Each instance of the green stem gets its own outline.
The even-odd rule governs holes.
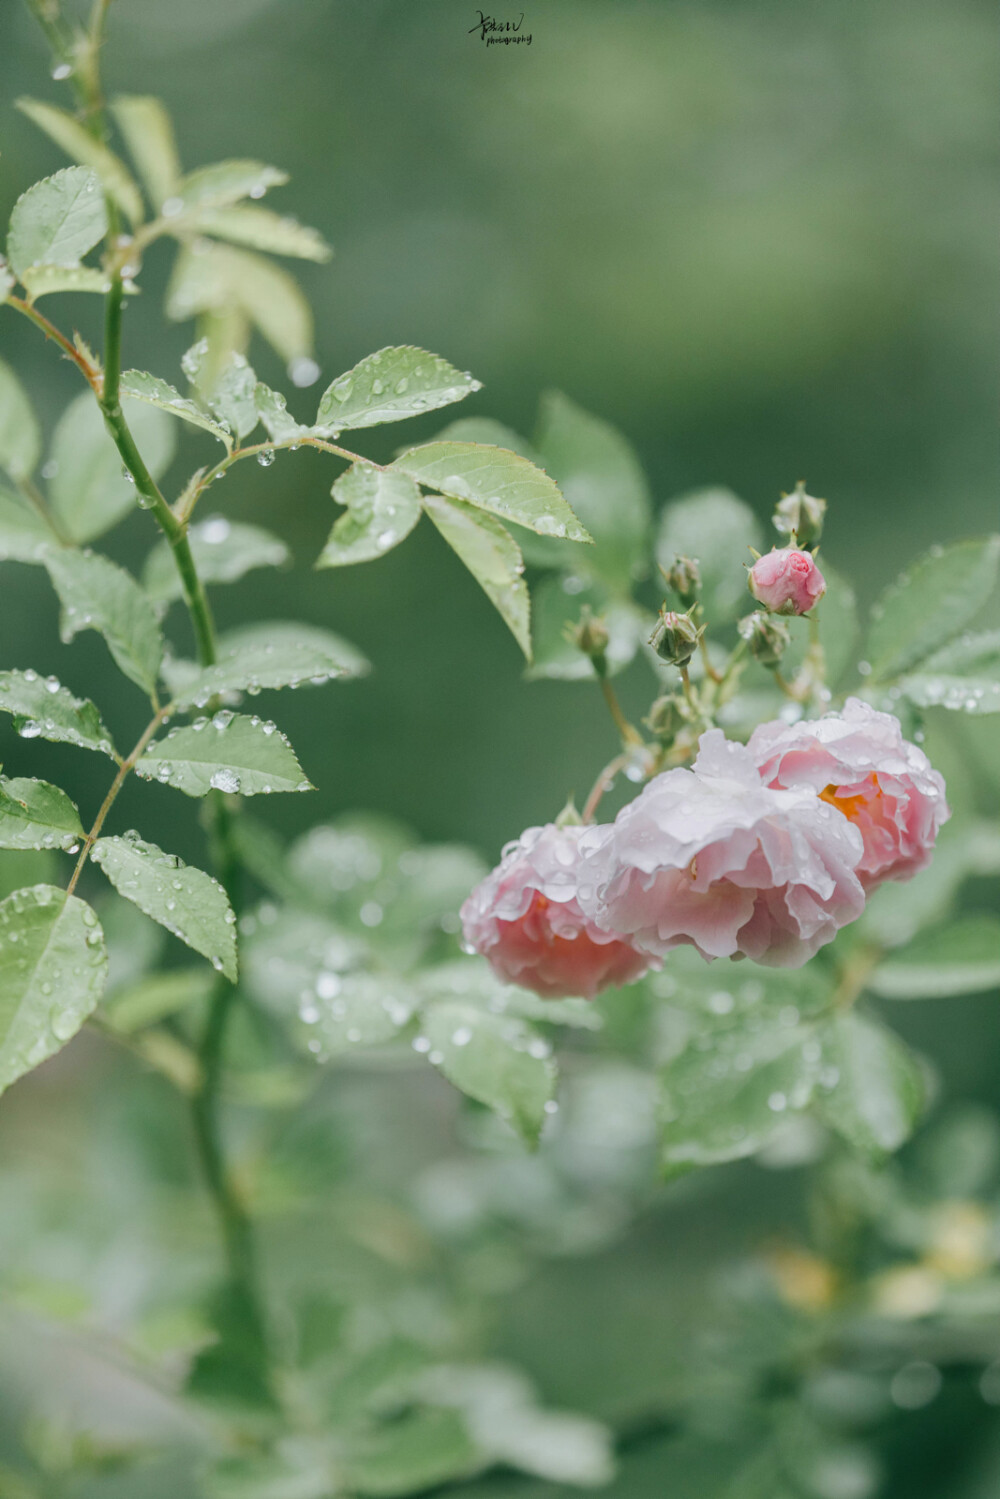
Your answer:
[[[162,708],[157,710],[130,754],[121,762],[115,777],[91,827],[85,838],[75,867],[67,888],[67,894],[73,894],[94,843],[98,837],[108,814],[127,776],[170,711]]]

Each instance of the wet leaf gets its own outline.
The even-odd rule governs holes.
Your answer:
[[[336,520],[316,567],[330,567],[348,565],[375,559],[392,549],[410,533],[421,517],[420,493],[415,483],[404,475],[377,469],[359,462],[346,471],[335,483],[332,490],[334,501],[347,507],[347,513]]]
[[[65,168],[30,187],[17,201],[11,214],[6,250],[10,263],[18,277],[36,265],[77,266],[85,254],[103,238],[108,229],[105,202],[97,175],[87,167]]]
[[[193,724],[172,729],[164,738],[154,741],[139,759],[134,770],[139,776],[173,786],[191,796],[204,796],[211,790],[248,795],[311,790],[311,785],[304,776],[288,740],[273,724],[222,709],[210,719],[198,720]]]

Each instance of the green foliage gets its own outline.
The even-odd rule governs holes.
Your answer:
[[[876,1159],[897,1149],[910,1137],[926,1101],[926,1078],[915,1057],[893,1032],[855,1012],[835,1016],[824,1028],[822,1039],[823,1060],[832,1084],[819,1094],[819,1115],[861,1153]]]
[[[874,992],[891,999],[923,999],[986,991],[1000,985],[1000,921],[984,914],[954,918],[947,925],[922,932],[903,948],[881,962],[868,980]]]
[[[39,884],[6,897],[0,907],[0,1092],[61,1048],[78,1030],[98,1002],[107,973],[107,954],[98,918],[85,902],[51,885]]]
[[[531,655],[530,624],[530,598],[523,578],[524,562],[518,545],[500,523],[465,502],[440,496],[426,496],[423,501],[424,509],[437,529],[492,601],[528,659]]]
[[[892,678],[924,661],[972,620],[995,586],[1000,559],[1000,536],[981,541],[964,542],[935,550],[889,588],[874,609],[868,647],[873,680],[880,681]]]
[[[762,550],[765,545],[763,530],[750,508],[727,489],[708,489],[683,496],[669,504],[663,512],[656,543],[657,562],[667,570],[678,555],[689,556],[698,562],[702,578],[702,599],[706,615],[712,622],[721,623],[750,610],[752,603],[746,587],[744,568],[753,562],[751,548]]]
[[[260,527],[239,522],[232,522],[221,516],[212,516],[193,524],[188,531],[188,539],[200,577],[204,583],[233,583],[257,567],[284,567],[290,560],[289,549],[283,540]],[[142,582],[144,590],[155,603],[166,604],[183,597],[183,588],[169,544],[162,540],[149,552],[143,569]]]
[[[11,714],[17,731],[24,739],[38,737],[100,751],[113,756],[115,747],[94,703],[75,697],[53,677],[42,677],[33,670],[0,672],[0,710]]]
[[[210,718],[197,719],[192,725],[175,727],[145,750],[135,765],[137,775],[179,788],[189,796],[203,796],[214,790],[246,796],[263,793],[311,790],[287,739],[271,722],[221,709]]]
[[[579,543],[591,540],[566,503],[554,481],[527,460],[514,453],[470,443],[437,443],[410,449],[395,460],[393,467],[428,487],[524,527],[540,535],[562,537]]]
[[[123,464],[92,396],[84,391],[71,402],[57,423],[50,448],[48,489],[50,508],[63,533],[73,542],[84,543],[98,538],[136,507],[136,487],[123,472]],[[152,477],[160,478],[174,457],[175,445],[173,426],[159,410],[127,400],[123,409]]]
[[[68,642],[83,629],[95,629],[102,634],[116,663],[125,674],[148,694],[154,692],[163,650],[163,641],[151,603],[130,575],[107,559],[92,552],[56,549],[47,554],[44,561],[62,606],[60,630],[63,641]]]
[[[41,442],[39,428],[28,398],[15,374],[6,363],[0,360],[0,466],[15,482],[29,477],[37,464]]]
[[[401,420],[455,402],[482,387],[471,375],[461,373],[441,357],[415,347],[385,348],[368,357],[329,385],[320,400],[316,421],[317,428],[337,433],[348,428],[364,428],[389,421]]]
[[[217,660],[215,664],[202,670],[189,663],[171,662],[164,673],[173,690],[175,703],[181,707],[204,707],[214,696],[243,690],[255,694],[261,690],[323,683],[341,678],[365,675],[369,663],[353,646],[320,627],[297,623],[261,622],[221,636]]]
[[[29,188],[17,201],[11,215],[7,243],[7,255],[11,266],[20,279],[39,266],[77,267],[85,254],[103,238],[107,231],[105,203],[98,178],[87,166],[63,169]]]
[[[230,449],[231,437],[229,430],[213,420],[191,401],[181,396],[175,388],[158,377],[135,370],[122,373],[121,386],[123,394],[152,405],[209,432]]]
[[[136,225],[144,216],[141,196],[124,163],[71,115],[63,110],[38,100],[20,99],[17,106],[68,155],[93,171],[105,192],[116,201],[128,220]],[[96,243],[99,233],[91,243]]]
[[[336,521],[316,565],[322,567],[340,566],[372,560],[384,554],[406,538],[420,519],[420,492],[415,483],[405,476],[363,464],[355,464],[333,484],[332,496],[337,503],[347,507],[347,513]]]
[[[128,95],[118,97],[111,101],[111,110],[145,186],[152,206],[158,210],[166,199],[174,195],[181,173],[180,165],[170,117],[159,99],[150,96]]]
[[[36,779],[0,777],[0,847],[15,849],[37,849],[57,847],[74,850],[84,835],[76,806],[60,788]]]
[[[143,912],[211,961],[213,967],[235,983],[237,975],[235,917],[223,887],[207,873],[189,866],[133,833],[120,837],[99,838],[94,845],[91,855],[120,894],[137,905]]]
[[[423,1017],[422,1026],[428,1058],[464,1093],[493,1109],[531,1144],[537,1143],[545,1118],[546,1106],[554,1097],[556,1073],[550,1058],[550,1047],[521,1022],[508,1016],[499,1016],[467,1004],[444,1002],[429,1006]]]

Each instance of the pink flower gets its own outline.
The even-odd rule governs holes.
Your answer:
[[[807,788],[774,791],[763,785],[747,747],[726,740],[719,729],[704,733],[693,770],[675,769],[655,777],[609,828],[589,829],[582,844],[586,866],[579,879],[578,896],[582,909],[601,926],[616,931],[655,961],[678,944],[693,944],[705,958],[743,955],[770,966],[800,966],[864,909],[864,892],[854,871],[863,851],[859,830]]]
[[[649,965],[628,940],[598,926],[584,915],[576,900],[581,837],[587,830],[580,826],[559,827],[551,824],[529,829],[505,848],[501,864],[470,894],[461,911],[465,939],[471,948],[485,956],[500,979],[529,988],[544,998],[583,996],[591,998],[607,987],[632,983]]]
[[[865,850],[857,872],[868,891],[886,879],[907,880],[927,864],[939,829],[949,816],[943,777],[933,769],[923,751],[904,739],[898,719],[852,697],[841,712],[791,725],[775,722],[759,726],[747,745],[767,786],[778,788],[808,788],[840,812],[861,832]]]
[[[794,548],[782,548],[762,555],[749,570],[748,581],[751,595],[770,611],[781,614],[802,615],[808,613],[822,597],[826,589],[824,578],[811,554]]]

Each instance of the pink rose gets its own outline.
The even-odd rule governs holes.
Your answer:
[[[748,581],[750,591],[754,598],[772,612],[783,614],[802,615],[808,613],[822,597],[826,589],[824,578],[811,554],[794,548],[775,549],[761,556],[749,570]]]
[[[587,830],[579,826],[560,828],[553,824],[529,829],[505,848],[500,865],[475,889],[462,906],[461,914],[466,944],[486,957],[500,979],[529,988],[544,998],[583,996],[591,998],[607,987],[631,983],[645,972],[649,964],[626,939],[599,927],[585,916],[576,901],[580,838]]]
[[[927,864],[939,829],[949,816],[944,781],[919,748],[904,739],[898,719],[852,697],[841,712],[791,725],[775,722],[759,726],[747,745],[767,786],[778,788],[808,788],[840,812],[860,831],[865,849],[857,872],[868,891],[886,879],[907,880]]]
[[[678,944],[693,944],[705,958],[743,955],[770,966],[800,966],[864,909],[864,892],[854,871],[863,851],[859,830],[806,787],[790,791],[765,788],[747,747],[727,740],[719,729],[704,733],[693,770],[675,769],[655,777],[632,803],[623,808],[612,827],[588,830],[582,844],[586,866],[579,879],[578,899],[587,916],[627,938],[654,962]]]

